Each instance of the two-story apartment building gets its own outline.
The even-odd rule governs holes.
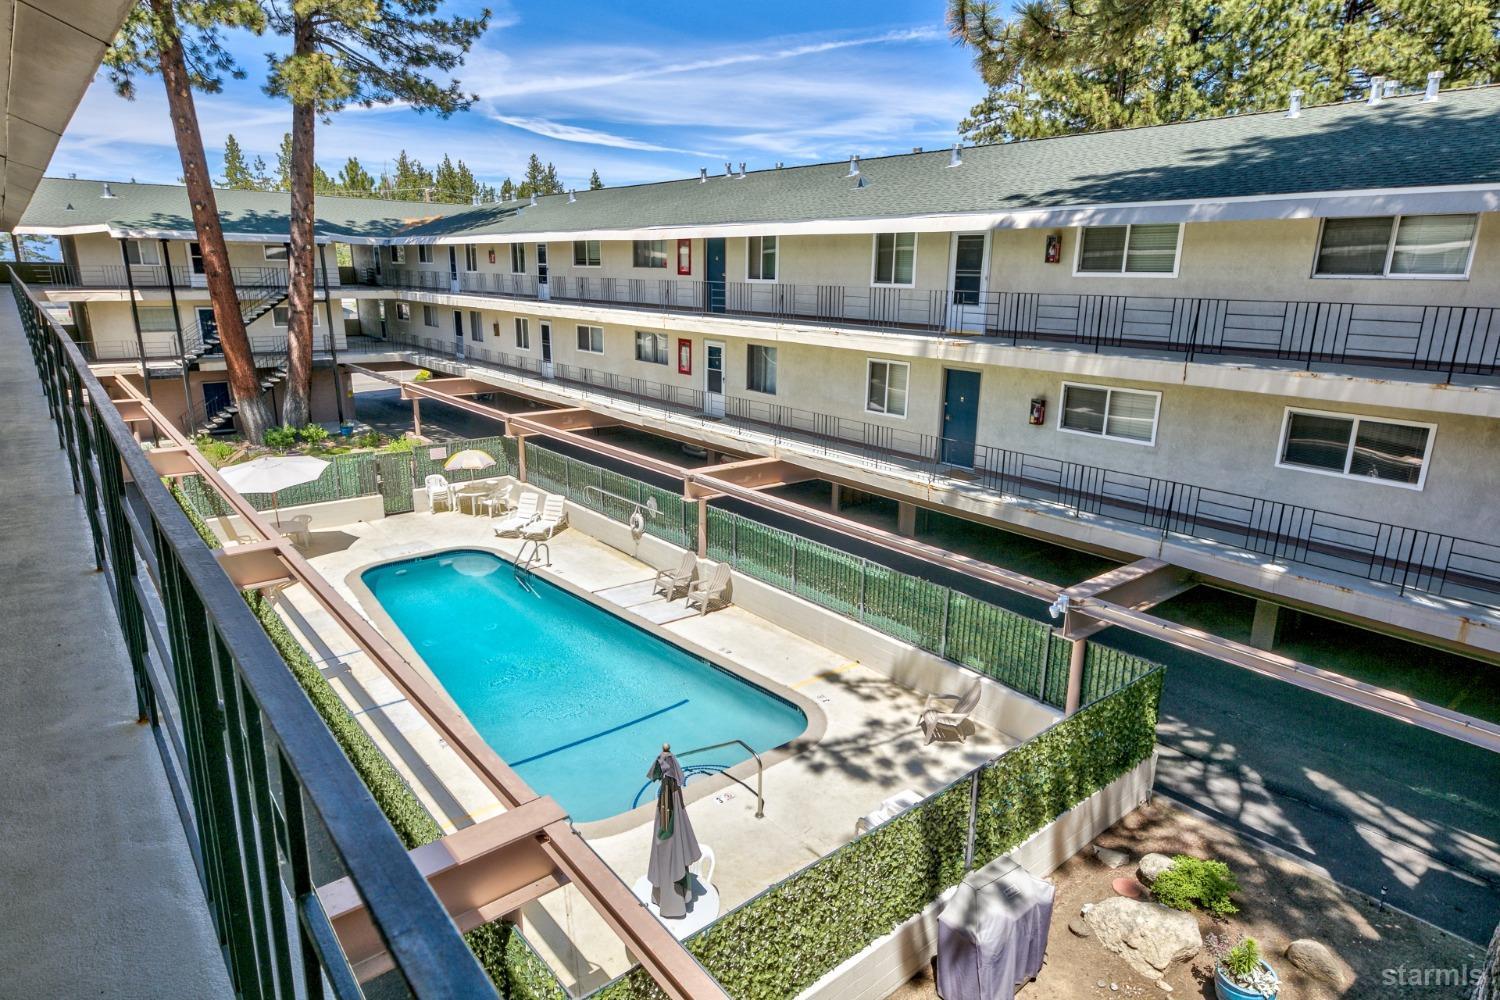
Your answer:
[[[732,165],[682,180],[468,207],[320,198],[319,240],[348,245],[354,265],[340,273],[327,249],[330,340],[318,346],[328,373],[341,361],[406,356],[540,400],[564,400],[703,447],[783,456],[830,480],[898,499],[904,519],[920,504],[1083,548],[1162,559],[1243,591],[1494,657],[1500,648],[1500,506],[1490,503],[1500,472],[1500,88],[1476,88],[1116,132],[765,170]],[[153,371],[195,424],[221,405],[181,188],[47,180],[21,230],[60,236],[66,254],[48,294],[72,308],[80,339],[117,371]],[[222,209],[257,348],[273,376],[285,343],[277,289],[284,284],[285,196],[225,191]],[[336,298],[355,302],[358,337],[347,337]]]

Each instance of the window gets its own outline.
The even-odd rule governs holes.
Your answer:
[[[778,238],[774,236],[747,238],[747,279],[753,281],[775,281],[777,277]]]
[[[390,262],[404,265],[406,259],[405,246],[394,245],[390,247]]]
[[[1324,219],[1314,271],[1316,277],[1467,277],[1477,225],[1477,215],[1426,215]]]
[[[433,306],[429,305],[423,305],[423,325],[432,328],[437,328],[439,324],[437,309]]]
[[[652,240],[650,241],[633,241],[633,263],[636,268],[667,268],[667,254],[664,240]]]
[[[751,344],[747,346],[747,363],[746,386],[748,390],[774,395],[777,391],[776,382],[776,348],[767,346]]]
[[[278,262],[287,262],[289,259],[289,246],[284,244],[264,244],[262,247],[264,260]]]
[[[411,318],[411,311],[410,304],[405,302],[396,302],[396,320],[404,322],[409,322]]]
[[[470,340],[477,342],[483,342],[483,333],[482,318],[480,312],[476,311],[469,311],[469,320]]]
[[[272,309],[272,323],[275,328],[287,328],[289,324],[289,306],[278,306]],[[313,315],[313,327],[320,326],[319,310],[315,308],[311,311]],[[399,307],[405,303],[398,303]]]
[[[515,343],[516,348],[523,350],[530,350],[529,325],[529,319],[521,317],[514,317]]]
[[[580,325],[577,328],[577,349],[582,352],[602,354],[604,349],[603,344],[603,327]]]
[[[418,261],[421,264],[431,264],[433,261],[433,246],[424,244],[417,247]]]
[[[867,381],[867,411],[899,417],[906,417],[909,368],[908,363],[870,359],[868,364]]]
[[[1277,465],[1332,475],[1369,479],[1415,489],[1422,489],[1434,426],[1430,425],[1319,412],[1288,409]]]
[[[1082,230],[1075,267],[1076,274],[1134,274],[1176,276],[1181,227],[1177,224],[1131,224],[1133,225],[1087,227]]]
[[[155,242],[147,240],[126,240],[124,244],[126,258],[129,264],[134,265],[156,266],[160,264],[159,247]]]
[[[175,332],[176,327],[173,309],[169,307],[154,307],[140,306],[138,310],[140,329],[143,333],[148,332]]]
[[[479,269],[479,249],[477,245],[471,244],[467,244],[464,248],[464,259],[465,271],[470,272],[477,272]]]
[[[597,240],[573,241],[573,264],[578,267],[601,267],[601,243]]]
[[[510,245],[511,272],[515,274],[522,274],[526,272],[526,257],[524,244],[515,243]]]
[[[647,363],[665,365],[669,363],[668,350],[668,339],[666,333],[636,331],[635,350],[636,360]]]
[[[914,281],[914,269],[916,233],[894,233],[890,234],[877,234],[874,239],[874,262],[873,283],[879,285],[911,285]]]
[[[1068,432],[1088,434],[1145,445],[1154,445],[1160,398],[1160,393],[1064,383],[1062,412],[1059,428]]]

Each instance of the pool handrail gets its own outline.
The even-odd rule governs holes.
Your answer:
[[[725,769],[720,773],[755,794],[757,801],[757,809],[754,818],[764,818],[763,775],[763,762],[759,754],[745,742],[739,739],[733,739],[676,753],[679,759],[690,755],[733,745],[738,745],[747,751],[756,762],[757,774],[757,787],[753,789],[745,782]]]

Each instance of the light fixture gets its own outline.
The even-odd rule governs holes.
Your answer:
[[[1055,619],[1062,617],[1066,614],[1070,606],[1070,598],[1065,592],[1059,594],[1058,598],[1048,607],[1048,611],[1051,617]]]

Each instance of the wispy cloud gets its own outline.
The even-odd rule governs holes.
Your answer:
[[[680,153],[696,156],[713,156],[714,154],[663,145],[614,134],[596,129],[571,125],[542,118],[532,118],[506,115],[490,112],[490,118],[518,129],[559,141],[649,152]]]

